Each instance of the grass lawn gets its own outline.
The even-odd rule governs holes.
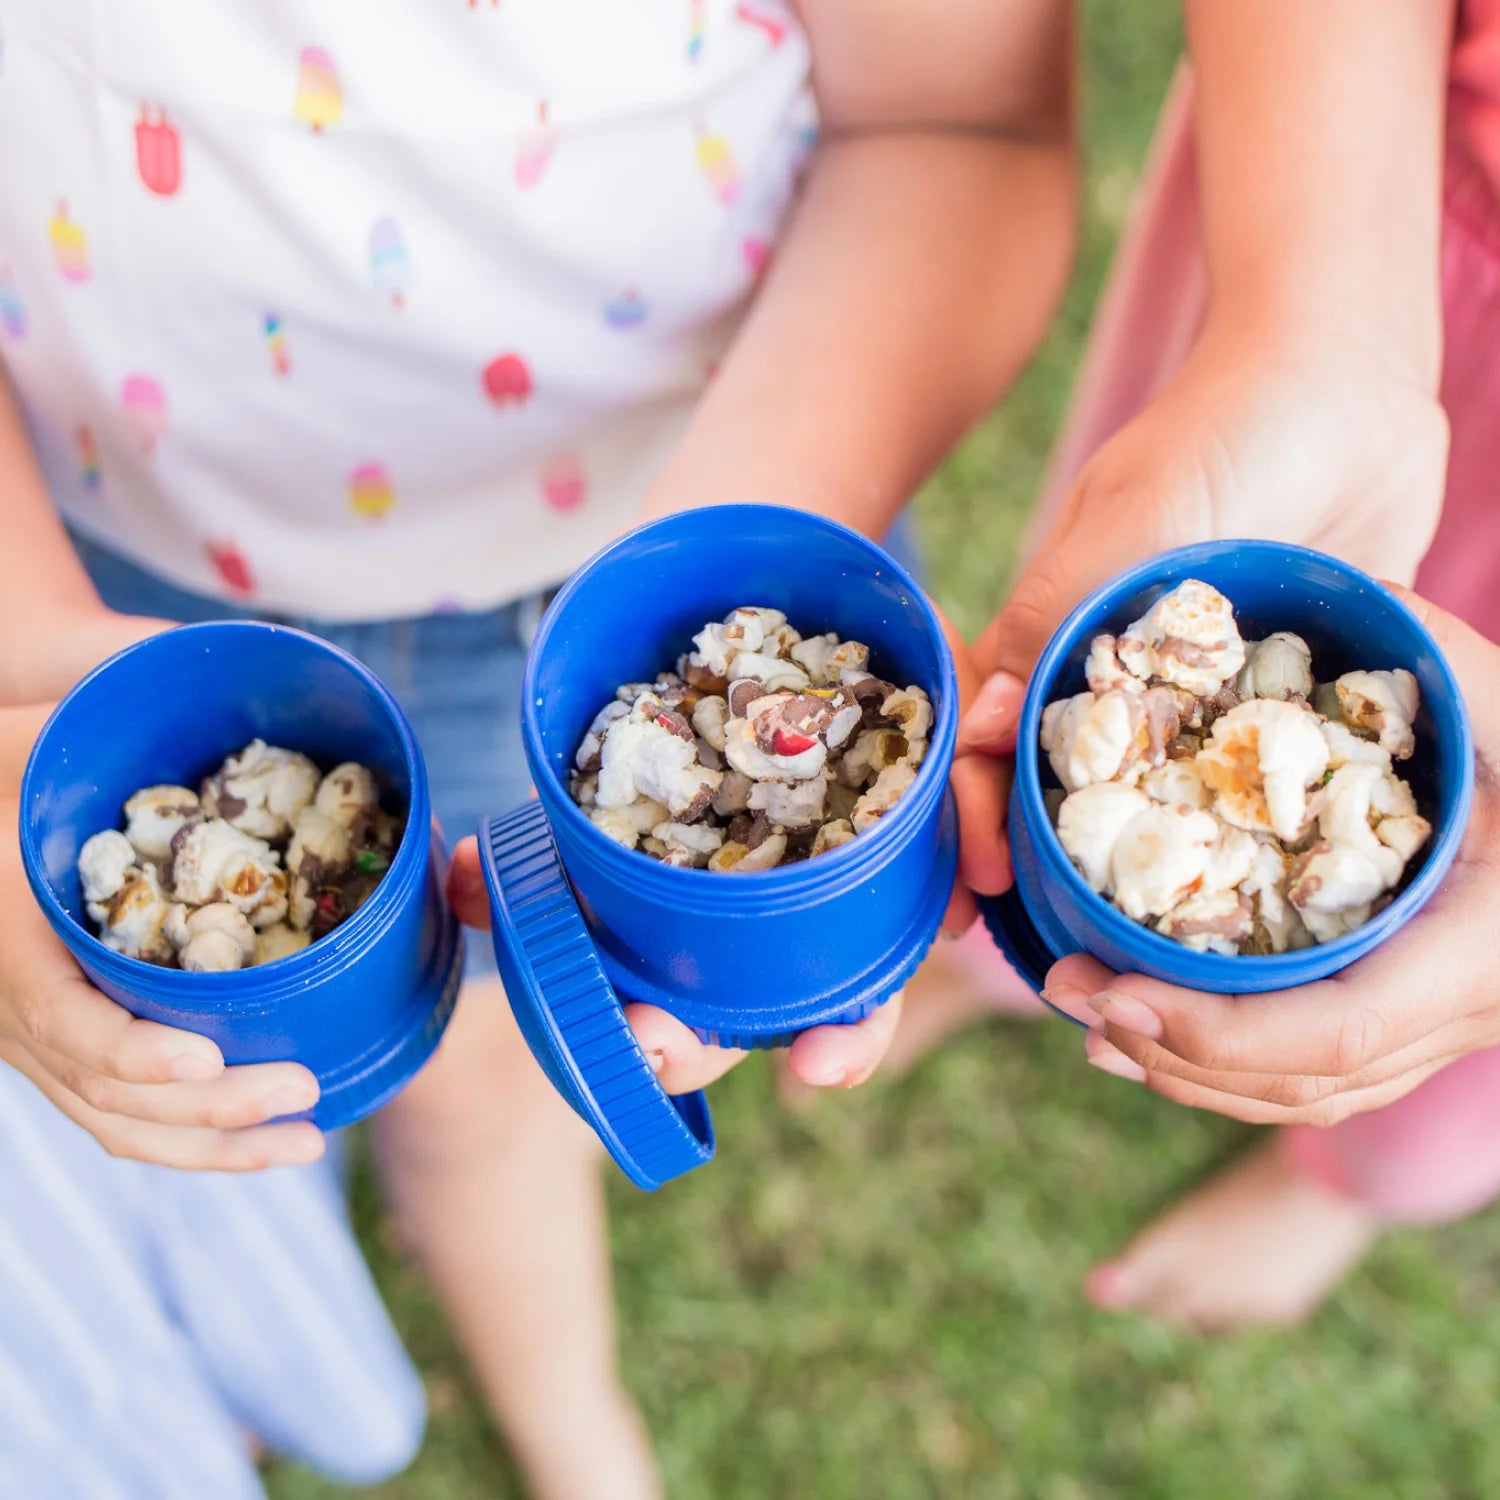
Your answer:
[[[1178,1109],[1085,1067],[1077,1032],[1056,1023],[996,1023],[954,1043],[908,1078],[822,1101],[797,1120],[777,1111],[765,1060],[754,1060],[713,1090],[722,1149],[715,1165],[651,1198],[612,1180],[622,1350],[628,1378],[653,1427],[673,1500],[1076,1500],[1103,1495],[1145,1500],[1465,1500],[1500,1495],[1500,1423],[1495,1420],[1500,1317],[1493,1216],[1434,1234],[1393,1236],[1306,1331],[1209,1342],[1091,1313],[1078,1292],[1084,1270],[1173,1194],[1242,1146],[1243,1129]],[[1177,47],[1175,0],[1087,3],[1088,230],[1074,283],[1054,336],[1013,398],[957,454],[919,502],[940,596],[970,630],[985,622],[998,598],[1065,401],[1086,325]],[[364,1240],[397,1320],[429,1383],[433,1419],[425,1452],[407,1474],[372,1493],[389,1500],[511,1500],[521,1494],[429,1294],[383,1239],[368,1182],[355,1202]],[[267,1481],[274,1500],[327,1500],[344,1492],[297,1469],[278,1465]]]

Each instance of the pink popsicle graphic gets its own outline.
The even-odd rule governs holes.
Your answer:
[[[168,421],[166,397],[160,382],[153,376],[134,372],[124,378],[121,389],[121,407],[128,424],[136,433],[146,453],[151,455],[168,430]]]

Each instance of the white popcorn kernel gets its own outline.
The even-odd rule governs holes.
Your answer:
[[[1189,896],[1158,920],[1155,930],[1193,951],[1231,956],[1240,952],[1240,943],[1250,936],[1253,926],[1251,904],[1245,896],[1235,889],[1205,889]]]
[[[314,801],[320,787],[320,772],[308,757],[255,739],[236,756],[229,757],[217,773],[203,784],[203,810],[208,816],[221,818],[243,831],[274,843],[288,836],[299,812]]]
[[[639,798],[623,806],[608,808],[598,805],[589,813],[590,821],[608,837],[628,848],[635,849],[641,838],[661,823],[669,821],[668,809],[662,803],[646,798]]]
[[[1210,737],[1194,762],[1206,785],[1215,793],[1214,810],[1225,822],[1252,832],[1271,832],[1288,842],[1301,838],[1309,820],[1308,790],[1320,782],[1328,763],[1329,750],[1314,715],[1292,702],[1258,699],[1239,705],[1215,721]]]
[[[287,913],[288,879],[279,866],[279,857],[268,844],[217,819],[185,826],[173,841],[172,890],[178,901],[195,906],[227,900],[250,919],[253,926],[262,927],[281,921]]]
[[[1236,680],[1236,689],[1241,698],[1284,699],[1295,696],[1308,700],[1313,692],[1314,682],[1311,668],[1312,652],[1304,639],[1292,632],[1275,632],[1262,641],[1245,643],[1246,661]]]
[[[597,807],[607,810],[627,806],[641,796],[668,806],[673,817],[698,816],[707,808],[723,774],[697,765],[696,742],[685,720],[644,697],[627,719],[614,724],[604,741],[598,784],[595,795]]]
[[[1196,809],[1209,809],[1211,802],[1211,795],[1194,762],[1189,759],[1169,760],[1145,773],[1138,784],[1142,792],[1153,801],[1175,806],[1180,805]]]
[[[1066,795],[1056,815],[1056,824],[1059,841],[1093,890],[1107,895],[1112,888],[1110,874],[1112,853],[1120,832],[1140,812],[1150,806],[1150,800],[1142,791],[1113,782],[1098,782]]]
[[[812,844],[809,857],[817,857],[853,840],[856,836],[852,825],[847,819],[839,818],[825,823],[819,828]]]
[[[125,803],[126,837],[139,854],[150,859],[165,860],[170,853],[173,838],[184,825],[201,815],[201,804],[198,795],[188,788],[172,785],[158,785],[139,790]]]
[[[729,704],[727,699],[721,698],[715,693],[700,699],[693,711],[693,728],[716,750],[723,754],[725,742],[724,727],[729,721]]]
[[[138,859],[138,852],[123,833],[111,830],[96,834],[85,842],[79,856],[78,867],[83,897],[86,904],[94,905],[109,901],[122,889]]]
[[[106,947],[130,957],[158,964],[170,964],[175,952],[166,928],[172,906],[163,891],[153,867],[137,865],[129,873],[124,883],[106,903],[96,905],[91,914],[100,925],[100,938]]]
[[[1144,680],[1158,678],[1201,696],[1210,696],[1239,672],[1245,661],[1245,650],[1229,602],[1219,591],[1197,580],[1186,580],[1162,597],[1117,639],[1118,658],[1131,673]]]
[[[1167,745],[1178,732],[1178,716],[1170,695],[1161,689],[1134,691],[1111,689],[1100,695],[1086,693],[1048,705],[1043,715],[1041,743],[1061,784],[1070,792],[1096,782],[1118,780],[1134,784],[1148,768],[1165,763]]]
[[[351,828],[362,819],[370,816],[379,807],[379,791],[372,772],[365,766],[350,761],[336,767],[325,776],[319,786],[314,804],[319,811],[341,823],[346,828]]]
[[[338,880],[348,871],[353,857],[353,844],[349,829],[341,820],[315,805],[303,810],[296,822],[286,861],[290,879],[289,907],[291,925],[300,930],[307,930],[312,924],[320,892],[332,880]]]
[[[652,835],[664,848],[663,858],[684,866],[699,867],[706,865],[709,859],[724,844],[724,834],[721,830],[706,824],[683,825],[667,821],[654,825]]]
[[[1100,634],[1093,639],[1085,665],[1085,677],[1091,691],[1097,696],[1115,688],[1140,692],[1145,682],[1127,670],[1118,659],[1116,638],[1109,634]]]
[[[733,681],[750,679],[758,682],[769,692],[784,690],[797,691],[810,686],[809,674],[795,662],[756,652],[743,652],[736,655],[730,665],[729,678]]]
[[[1221,825],[1208,813],[1153,804],[1135,814],[1119,833],[1111,855],[1110,874],[1116,904],[1127,915],[1137,921],[1166,915],[1193,891],[1203,879]]]
[[[580,806],[586,809],[594,807],[598,783],[598,774],[582,775],[575,773],[570,780],[570,792],[574,800]]]
[[[1388,869],[1384,869],[1363,849],[1322,839],[1293,863],[1287,895],[1318,942],[1327,942],[1361,925],[1371,916],[1374,903],[1388,887]]]
[[[257,945],[256,932],[242,912],[228,902],[214,902],[189,912],[181,906],[173,908],[168,924],[169,935],[177,949],[181,968],[193,972],[230,972],[239,970],[253,961]]]
[[[923,689],[914,685],[888,695],[879,707],[882,717],[893,721],[909,741],[925,741],[929,736],[933,720],[933,715],[930,700]]]
[[[1415,677],[1403,668],[1392,671],[1358,671],[1345,674],[1337,680],[1335,687],[1343,718],[1353,729],[1362,729],[1375,735],[1379,744],[1397,759],[1409,759],[1415,748],[1413,725],[1420,707],[1420,694]]]
[[[1256,923],[1255,940],[1261,950],[1272,953],[1284,952],[1309,946],[1311,938],[1296,911],[1287,900],[1288,861],[1278,845],[1271,841],[1257,842],[1251,871],[1239,888],[1253,903]]]
[[[863,833],[894,807],[911,785],[916,775],[916,767],[908,760],[903,759],[881,771],[873,784],[857,801],[851,816],[851,823],[856,833]]]
[[[767,781],[754,783],[748,798],[748,808],[752,811],[764,811],[774,824],[788,831],[796,831],[812,827],[823,822],[827,783],[822,777],[816,777],[799,782],[787,783]]]
[[[830,674],[830,665],[833,654],[839,643],[839,637],[832,632],[804,638],[790,649],[791,660],[804,669],[813,685],[824,686],[837,681],[836,673]]]
[[[780,863],[786,852],[787,839],[785,834],[775,832],[753,849],[732,841],[726,841],[709,860],[708,869],[718,872],[747,873],[775,868]]]
[[[257,965],[269,963],[301,951],[308,947],[310,942],[310,934],[298,930],[285,923],[279,923],[256,933],[253,963]]]
[[[604,739],[609,729],[614,722],[630,713],[634,700],[629,704],[616,699],[605,705],[593,719],[575,755],[575,766],[579,771],[590,772],[598,769]]]
[[[786,622],[772,629],[766,630],[761,650],[765,654],[784,659],[791,659],[791,653],[802,639],[800,632]]]
[[[872,781],[887,768],[909,758],[911,744],[899,730],[883,728],[862,730],[839,764],[837,774],[846,785],[858,788]]]
[[[1375,742],[1357,735],[1340,720],[1324,720],[1319,724],[1329,751],[1329,767],[1335,769],[1350,763],[1369,764],[1388,771],[1392,763],[1391,753]],[[1335,702],[1334,713],[1339,712]]]
[[[1432,826],[1418,814],[1414,797],[1406,783],[1373,765],[1350,763],[1337,770],[1327,785],[1319,818],[1319,833],[1324,840],[1360,851],[1384,876],[1386,888],[1393,888],[1401,879],[1407,860],[1428,840]]]
[[[725,771],[723,778],[711,801],[711,810],[720,817],[728,819],[748,810],[750,791],[755,783],[742,772],[732,767]]]

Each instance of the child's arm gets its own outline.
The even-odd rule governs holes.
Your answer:
[[[1197,78],[1202,226],[1211,289],[1206,325],[1189,358],[1165,391],[1089,460],[1004,607],[976,645],[976,665],[990,676],[965,724],[960,749],[999,754],[1011,747],[1025,677],[1052,631],[1082,595],[1131,563],[1170,547],[1211,537],[1254,535],[1316,545],[1381,575],[1409,583],[1431,539],[1442,504],[1448,428],[1436,396],[1440,350],[1439,221],[1445,80],[1452,6],[1435,0],[1188,0],[1189,36]],[[976,890],[999,890],[1009,881],[996,788],[964,807],[964,875]]]
[[[1003,392],[1044,332],[1068,274],[1075,219],[1068,0],[948,0],[935,6],[922,0],[801,0],[822,123],[820,142],[804,195],[748,319],[648,499],[646,515],[736,500],[772,501],[824,513],[878,536],[955,440]]]

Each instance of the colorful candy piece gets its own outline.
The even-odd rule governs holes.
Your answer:
[[[556,130],[548,123],[549,106],[545,100],[538,104],[538,117],[535,125],[521,131],[518,135],[514,173],[518,189],[527,190],[536,187],[550,161],[555,144]]]
[[[407,250],[399,228],[391,217],[382,217],[372,226],[369,239],[369,253],[372,278],[376,291],[390,300],[393,307],[401,308],[411,280],[411,269]]]
[[[383,465],[376,463],[365,463],[353,470],[349,477],[349,503],[355,513],[371,519],[378,519],[390,511],[396,502],[391,480]]]
[[[151,455],[168,430],[168,418],[165,392],[157,378],[141,373],[134,373],[125,377],[121,387],[121,408],[128,423],[136,433],[146,453]]]
[[[48,224],[49,238],[55,262],[64,279],[73,284],[82,284],[88,281],[91,269],[87,240],[83,230],[70,219],[66,202],[60,200]]]
[[[315,46],[303,47],[299,57],[298,76],[293,111],[295,117],[308,123],[316,134],[341,120],[343,106],[342,87],[332,59],[325,49]]]
[[[145,186],[158,196],[173,196],[181,186],[181,141],[179,131],[169,120],[164,110],[158,107],[153,116],[150,106],[143,104],[135,128],[135,135],[138,171]]]

